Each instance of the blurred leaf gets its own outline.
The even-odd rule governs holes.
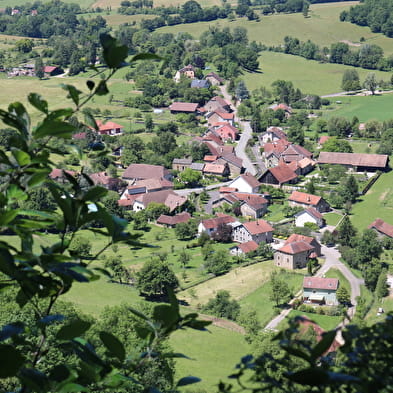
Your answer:
[[[89,389],[79,384],[70,382],[64,385],[62,385],[60,389],[56,391],[59,393],[69,393],[86,392],[90,391]]]
[[[109,91],[107,87],[106,81],[102,80],[101,80],[96,88],[95,93],[96,95],[100,96],[105,95],[109,93]]]
[[[56,120],[46,120],[34,130],[33,135],[35,139],[42,138],[48,136],[55,136],[61,138],[71,138],[73,132],[74,132],[78,129],[71,124],[64,121]]]
[[[24,330],[24,324],[20,322],[15,322],[4,326],[1,330],[0,333],[0,341],[3,341],[13,336],[21,334]]]
[[[133,56],[130,61],[133,62],[139,60],[163,60],[163,58],[155,54],[149,53],[141,53]]]
[[[184,386],[196,383],[201,381],[201,379],[197,377],[191,376],[187,376],[189,377],[184,377],[179,380],[176,385],[177,387]]]
[[[89,81],[86,81],[86,84],[89,90],[91,91],[93,90],[95,86],[95,82],[91,80],[87,80]]]
[[[299,383],[303,385],[318,386],[322,385],[326,385],[329,381],[329,377],[326,371],[319,368],[314,367],[296,372],[291,374],[287,374],[287,376],[291,381]]]
[[[57,339],[64,340],[70,340],[83,334],[90,328],[91,324],[92,323],[85,321],[81,320],[77,320],[65,326],[61,327],[61,329],[57,332],[56,337]]]
[[[123,345],[118,338],[111,334],[103,331],[99,333],[99,334],[102,341],[105,346],[110,354],[113,356],[117,358],[122,362],[124,361],[125,357],[125,350]]]
[[[44,393],[48,392],[50,387],[49,380],[45,374],[40,371],[36,370],[37,369],[29,368],[30,369],[25,368],[20,371],[19,376],[22,382],[34,392],[40,392]]]
[[[79,97],[82,92],[75,87],[75,86],[67,84],[62,84],[61,87],[68,92],[68,97],[71,98],[75,105],[78,106],[79,104]]]
[[[106,64],[109,68],[114,69],[120,68],[125,61],[128,55],[128,47],[125,45],[118,45],[117,40],[109,35],[104,33],[105,34],[100,34],[100,41],[103,48],[103,57]]]
[[[14,157],[17,162],[19,166],[24,166],[30,164],[31,160],[31,158],[29,154],[21,150],[16,149],[12,149],[11,152],[12,156]]]
[[[48,325],[52,324],[56,322],[60,322],[64,320],[65,319],[64,315],[59,314],[55,314],[53,315],[49,315],[39,320],[38,323],[40,325]]]
[[[94,117],[91,113],[86,111],[84,114],[85,122],[86,125],[98,131],[99,128]]]
[[[315,360],[319,357],[323,355],[330,347],[334,340],[336,336],[336,332],[337,331],[334,330],[323,333],[322,338],[311,351],[311,357]]]
[[[42,95],[40,95],[36,93],[30,93],[28,96],[28,100],[30,104],[40,111],[46,114],[48,113],[48,105],[47,101],[43,100],[41,96]]]
[[[19,351],[12,346],[4,344],[0,344],[0,378],[3,378],[15,376],[18,371],[25,361],[25,358],[21,355]]]

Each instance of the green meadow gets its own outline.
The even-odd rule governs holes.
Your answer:
[[[359,202],[353,205],[351,219],[351,221],[358,230],[362,230],[368,228],[366,227],[377,218],[381,218],[385,221],[393,225],[393,170],[387,173],[383,173],[367,193],[359,198]]]
[[[337,100],[341,102],[340,104],[333,104],[330,109],[324,111],[323,116],[328,118],[334,116],[342,116],[351,119],[355,116],[362,122],[365,122],[373,119],[381,121],[391,119],[393,116],[392,112],[393,104],[393,93],[382,93],[384,94],[379,94],[367,96],[343,96],[331,98],[330,99],[333,103]],[[377,78],[381,78],[387,80],[388,73],[381,73]],[[363,80],[362,75],[359,79]],[[360,75],[360,69],[357,69]]]
[[[198,23],[169,26],[158,29],[158,31],[178,33],[179,32],[188,32],[196,38],[213,24],[222,27],[228,27],[232,29],[237,26],[246,27],[250,41],[254,40],[269,45],[281,45],[285,36],[291,36],[296,37],[303,41],[311,40],[320,46],[329,46],[333,43],[345,40],[355,48],[358,46],[361,37],[365,38],[365,43],[376,44],[382,47],[387,55],[393,53],[392,39],[386,37],[381,34],[376,33],[372,33],[368,27],[362,27],[346,22],[339,22],[339,16],[341,12],[357,2],[339,2],[341,3],[317,4],[310,5],[310,18],[304,18],[301,13],[295,14],[278,14],[267,16],[260,16],[260,21],[249,21],[245,18],[238,18],[234,21],[224,20],[219,20],[212,22],[198,22]]]
[[[306,317],[311,320],[318,324],[321,328],[325,330],[325,331],[334,329],[341,322],[342,318],[338,316],[333,316],[321,315],[313,313],[308,313],[295,310],[291,310],[291,311],[288,315],[284,321],[282,321],[278,327],[280,329],[285,329],[288,325],[288,319],[291,319],[300,316]]]

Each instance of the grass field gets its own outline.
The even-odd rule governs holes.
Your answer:
[[[353,205],[351,220],[354,226],[360,230],[366,229],[368,225],[377,218],[381,218],[388,223],[393,224],[393,171],[382,174],[380,177],[366,194],[360,198],[360,202]]]
[[[288,326],[287,322],[288,320],[297,316],[304,316],[316,323],[326,331],[334,329],[337,325],[341,322],[342,318],[338,316],[336,316],[318,315],[320,314],[301,312],[296,310],[292,310],[288,315],[284,321],[279,324],[278,329],[284,329]]]
[[[256,290],[240,300],[241,308],[246,309],[255,310],[263,327],[274,317],[275,313],[274,309],[276,304],[270,300],[270,293],[271,287],[268,281],[266,279],[265,282]],[[287,271],[281,271],[280,278],[285,280],[294,294],[298,292],[301,288],[304,276],[298,273],[294,273]]]
[[[368,27],[362,27],[346,22],[339,22],[339,16],[342,11],[349,8],[355,2],[347,2],[343,3],[313,4],[310,8],[310,18],[304,18],[301,13],[295,14],[280,14],[268,16],[261,16],[260,21],[249,21],[245,18],[238,18],[234,21],[225,20],[221,20],[214,22],[201,22],[192,24],[163,27],[158,31],[173,32],[188,32],[196,38],[204,31],[213,23],[222,27],[229,27],[232,29],[237,26],[246,27],[250,41],[254,40],[269,45],[281,45],[285,36],[291,36],[296,37],[303,41],[307,41],[309,39],[320,46],[329,46],[333,43],[344,40],[355,45],[359,43],[361,37],[364,37],[365,43],[376,44],[382,47],[387,55],[393,52],[392,40],[380,34],[372,33]]]
[[[249,89],[251,90],[265,85],[268,89],[273,81],[281,79],[292,81],[295,87],[306,93],[325,95],[340,92],[342,79],[345,70],[353,68],[348,66],[329,63],[320,63],[316,61],[311,61],[301,57],[281,53],[271,52],[262,52],[259,60],[262,73],[244,73],[243,77]],[[390,74],[386,72],[376,71],[377,79],[390,80]],[[365,69],[356,68],[362,81],[370,71]]]
[[[372,96],[345,96],[337,98],[342,103],[339,105],[332,105],[332,109],[326,110],[323,112],[323,116],[328,118],[334,116],[342,116],[351,119],[356,115],[361,122],[365,122],[369,120],[374,119],[381,121],[393,118],[393,115],[391,109],[393,105],[393,93],[388,93]],[[386,75],[381,77],[386,80]]]
[[[204,389],[208,392],[218,392],[217,385],[220,379],[228,383],[232,382],[224,377],[233,373],[235,365],[239,362],[241,357],[249,353],[250,349],[244,338],[241,334],[210,325],[207,332],[191,330],[184,330],[175,332],[170,339],[170,343],[174,351],[183,353],[192,359],[178,359],[176,362],[176,377],[179,378],[190,375],[197,376],[203,380],[192,387],[186,387],[184,391],[197,392]]]
[[[328,225],[335,226],[337,225],[339,221],[342,217],[340,214],[332,212],[322,215],[326,221],[327,226]]]

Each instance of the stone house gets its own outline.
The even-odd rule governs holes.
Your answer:
[[[303,241],[298,241],[285,244],[279,249],[274,253],[274,261],[276,266],[292,270],[298,268],[306,268],[308,260],[310,255],[314,249],[311,245]]]
[[[184,171],[186,168],[190,168],[192,164],[192,159],[184,158],[174,158],[172,164],[172,169],[180,172]]]

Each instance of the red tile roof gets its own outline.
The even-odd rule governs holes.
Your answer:
[[[177,102],[173,102],[169,107],[169,109],[172,111],[183,112],[188,112],[195,113],[199,105],[198,103],[193,103]]]
[[[124,172],[122,177],[126,179],[146,179],[153,178],[160,179],[165,177],[170,172],[162,166],[157,165],[141,164],[130,164]]]
[[[57,67],[55,66],[44,66],[44,73],[50,73],[57,69]]]
[[[304,211],[308,213],[312,216],[317,219],[323,219],[323,215],[318,211],[315,208],[311,207],[304,210]]]
[[[238,246],[243,252],[244,253],[248,253],[254,251],[258,249],[258,244],[254,241],[252,240],[247,242],[239,244]]]
[[[220,193],[231,193],[237,191],[237,188],[233,187],[220,187],[219,190]]]
[[[139,194],[135,201],[142,203],[146,207],[153,202],[158,203],[162,203],[169,207],[170,211],[174,210],[185,203],[187,199],[186,197],[180,196],[175,193],[171,190],[162,190],[160,191],[152,192],[143,194]]]
[[[174,186],[173,182],[170,181],[164,178],[150,178],[148,179],[138,180],[133,183],[134,186],[139,187],[145,187],[147,191],[148,192],[155,189],[173,188]]]
[[[236,139],[238,134],[239,134],[239,130],[235,127],[229,124],[226,124],[216,129],[215,132],[223,139],[230,139],[234,140]]]
[[[375,229],[379,232],[383,234],[393,238],[393,225],[391,225],[383,221],[382,219],[378,218],[377,219],[367,227],[370,229]]]
[[[203,220],[202,221],[203,226],[207,229],[212,229],[216,228],[221,224],[227,224],[235,222],[236,220],[235,218],[229,215],[222,214],[218,214],[217,217],[209,219]]]
[[[244,224],[243,225],[246,229],[251,235],[255,235],[263,233],[270,232],[274,231],[274,229],[269,223],[262,219],[257,219],[259,220],[242,223]]]
[[[293,233],[295,234],[291,234],[287,239],[284,244],[285,244],[298,241],[303,241],[309,244],[311,244],[314,239],[313,237],[297,234]]]
[[[318,141],[319,144],[322,145],[331,137],[327,135],[324,135],[320,137]]]
[[[304,277],[303,284],[303,288],[312,289],[338,290],[337,289],[339,284],[339,280],[337,278],[333,278],[311,277]]]
[[[232,120],[234,119],[234,115],[233,113],[223,112],[216,112],[218,111],[214,112],[215,113],[220,117],[225,120]]]
[[[269,168],[270,173],[275,177],[277,181],[281,184],[288,182],[297,178],[298,177],[296,173],[285,165],[282,164],[270,169]]]
[[[259,194],[241,193],[235,192],[230,195],[233,195],[237,200],[242,201],[249,205],[249,206],[253,208],[258,209],[268,204],[268,200],[263,197],[263,196]]]
[[[226,168],[225,165],[215,164],[207,163],[204,168],[203,171],[203,173],[208,173],[221,175],[225,173]]]
[[[352,153],[330,152],[321,152],[317,161],[321,164],[337,164],[355,166],[362,166],[376,168],[384,168],[387,166],[389,157],[388,155],[376,154]]]
[[[205,155],[203,159],[203,161],[208,162],[213,162],[217,160],[218,156],[216,155]]]
[[[288,200],[293,202],[310,205],[311,206],[315,206],[320,202],[321,198],[322,197],[318,196],[298,191],[293,191]]]
[[[223,145],[224,142],[222,140],[219,135],[214,134],[214,133],[210,131],[206,133],[207,134],[203,136],[203,140],[209,141],[213,141],[214,142],[218,145]]]
[[[75,176],[76,174],[76,172],[75,171],[59,169],[58,168],[54,168],[49,175],[50,178],[53,179],[63,178],[64,176],[64,172],[72,176]]]
[[[259,187],[261,184],[254,176],[247,172],[247,173],[240,175],[241,178],[249,185],[254,188],[255,187]]]
[[[123,129],[123,126],[111,121],[109,121],[105,123],[103,123],[99,120],[96,121],[99,131],[109,131],[113,129]]]
[[[187,212],[183,212],[173,216],[163,215],[162,215],[157,219],[157,223],[160,224],[165,225],[169,225],[173,226],[178,224],[181,223],[187,222],[191,219],[191,215]]]
[[[314,249],[314,247],[304,241],[294,241],[289,243],[285,243],[283,247],[282,247],[277,251],[282,252],[288,254],[293,255],[307,251],[310,251]]]

